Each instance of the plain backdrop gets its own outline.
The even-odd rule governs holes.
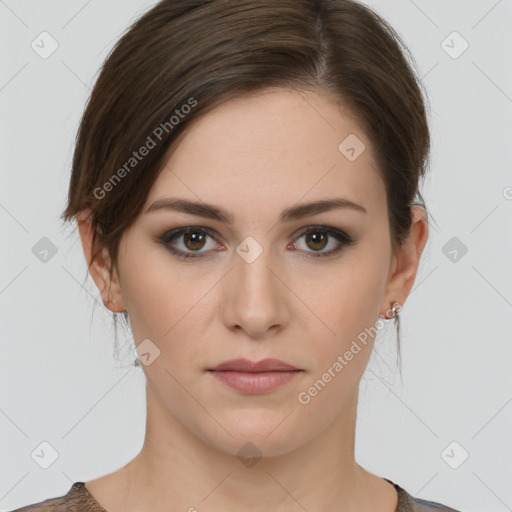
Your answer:
[[[512,510],[512,349],[510,323],[512,316],[512,178],[510,153],[512,129],[512,0],[375,0],[367,3],[395,27],[414,55],[430,99],[433,144],[431,172],[421,191],[434,218],[415,284],[401,314],[402,332],[403,382],[398,374],[393,323],[379,334],[373,356],[362,379],[356,441],[356,458],[366,469],[394,481],[419,498],[442,502],[465,512],[503,512]],[[131,340],[121,332],[120,358],[115,360],[112,316],[98,301],[99,293],[90,278],[84,284],[86,265],[79,238],[58,221],[66,200],[74,138],[84,105],[104,58],[127,26],[156,2],[137,0],[46,0],[0,0],[0,162],[1,170],[0,209],[1,238],[0,285],[1,337],[0,356],[0,509],[4,511],[66,493],[73,481],[85,481],[116,470],[134,457],[142,446],[145,424],[145,379],[141,370],[132,366]],[[41,37],[48,52],[58,45],[50,56],[41,55]]]

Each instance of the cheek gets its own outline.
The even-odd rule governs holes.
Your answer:
[[[128,240],[127,248],[119,258],[120,276],[120,285],[125,305],[129,313],[135,342],[139,343],[146,338],[152,339],[159,337],[172,326],[176,312],[176,308],[169,307],[169,298],[173,296],[178,297],[180,292],[170,278],[164,267],[161,256],[151,248],[145,247],[139,248],[142,244],[136,244]]]
[[[202,316],[208,315],[208,302],[204,297],[213,284],[213,277],[198,276],[191,271],[184,272],[161,250],[152,251],[146,248],[144,253],[133,251],[120,262],[121,287],[126,307],[129,312],[133,335],[136,345],[148,338],[159,348],[166,362],[193,360],[194,355],[199,349],[200,332]]]
[[[309,290],[307,296],[307,301],[314,310],[318,311],[320,318],[337,333],[354,331],[358,326],[364,328],[369,321],[374,323],[378,316],[384,280],[386,276],[386,262],[377,256],[378,253],[364,250],[359,250],[354,252],[337,266],[330,269],[328,279],[324,277],[314,285],[310,284],[305,288]]]
[[[310,378],[301,389],[297,400],[306,413],[316,417],[324,415],[326,410],[330,411],[324,421],[329,422],[342,410],[350,406],[370,358],[378,320],[380,283],[379,270],[375,264],[375,258],[364,259],[359,258],[357,264],[336,273],[336,277],[320,292],[311,299],[323,323],[319,332],[314,341],[314,355]]]
[[[318,352],[320,365],[316,368],[315,374],[322,374],[336,362],[338,357],[346,354],[346,360],[341,364],[346,364],[341,373],[351,373],[355,376],[362,374],[370,356],[375,333],[378,328],[379,311],[383,288],[387,270],[387,262],[385,258],[378,256],[386,253],[381,248],[371,247],[360,247],[344,259],[337,266],[330,269],[328,280],[317,275],[318,280],[308,280],[315,285],[310,285],[306,302],[316,314],[319,319],[314,321],[319,325],[315,342]]]

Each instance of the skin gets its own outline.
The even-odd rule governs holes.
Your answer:
[[[322,92],[278,89],[230,100],[193,123],[168,160],[148,196],[144,210],[157,199],[172,197],[216,204],[235,216],[233,225],[167,209],[142,214],[122,237],[117,270],[110,280],[108,253],[96,258],[90,272],[104,299],[110,296],[109,310],[129,312],[135,345],[148,338],[160,349],[160,354],[149,366],[141,365],[147,379],[147,425],[143,449],[129,464],[112,473],[85,483],[91,495],[110,512],[143,510],[164,511],[286,511],[395,512],[398,494],[386,480],[365,470],[355,461],[354,452],[358,386],[371,354],[373,337],[307,405],[296,398],[323,375],[365,329],[376,325],[380,313],[389,314],[394,301],[404,304],[413,284],[429,230],[424,209],[413,206],[411,233],[396,255],[392,253],[384,184],[377,171],[377,158],[367,137],[353,116]],[[304,370],[291,381],[270,393],[249,396],[218,381],[206,370],[226,360],[240,357],[252,360],[275,357]],[[279,213],[295,204],[336,197],[345,197],[365,207],[367,214],[348,209],[339,209],[280,224]],[[188,253],[196,248],[209,256],[189,261],[177,259],[157,238],[169,230],[189,226],[211,228],[217,240],[208,236],[202,246],[180,235],[171,245]],[[327,226],[343,230],[356,241],[332,256],[315,258],[310,254],[334,250],[339,244],[333,236],[321,243],[300,235],[310,226]],[[367,149],[354,161],[349,161],[337,148],[350,133],[364,141]],[[256,260],[248,264],[235,250],[248,235],[254,238],[264,250]],[[84,211],[78,220],[86,260],[91,263],[91,226]],[[263,454],[251,468],[242,463],[236,453],[249,441]]]

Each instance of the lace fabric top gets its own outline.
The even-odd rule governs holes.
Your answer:
[[[41,502],[19,508],[10,512],[108,512],[94,499],[85,486],[85,482],[74,482],[66,495],[59,497],[48,499]],[[398,503],[395,512],[461,512],[454,509],[436,502],[415,498],[397,484],[388,479],[385,479],[395,487],[398,495]]]

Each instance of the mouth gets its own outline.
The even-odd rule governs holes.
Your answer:
[[[217,380],[230,387],[238,391],[249,394],[256,394],[267,393],[280,387],[292,380],[304,371],[280,360],[274,359],[265,359],[256,363],[246,359],[237,359],[224,362],[208,370]]]

